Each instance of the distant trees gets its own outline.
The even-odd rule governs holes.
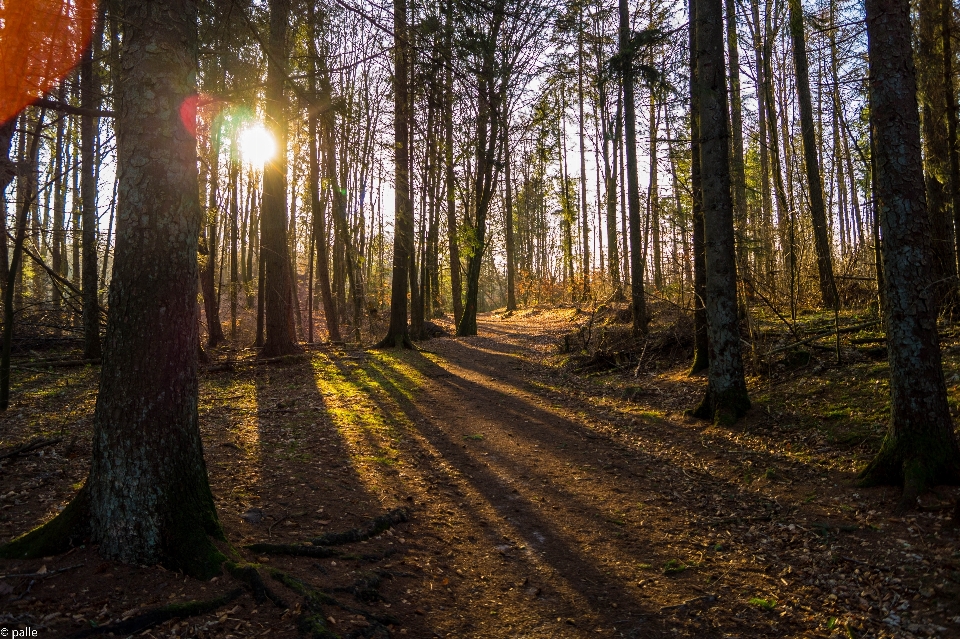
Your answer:
[[[895,391],[894,430],[868,481],[897,478],[916,418],[900,400],[923,397],[937,450],[951,448],[930,336],[938,315],[952,319],[957,299],[957,248],[960,244],[960,172],[955,87],[955,19],[950,2],[919,0],[911,42],[896,44],[918,64],[916,87],[883,67],[883,56],[864,47],[862,5],[851,1],[774,3],[697,0],[697,7],[623,0],[396,2],[392,10],[372,2],[291,4],[289,0],[234,3],[223,17],[205,0],[197,18],[197,95],[184,104],[196,106],[197,201],[202,203],[199,279],[188,287],[202,295],[202,332],[211,348],[254,343],[266,358],[298,351],[298,341],[380,341],[381,346],[409,346],[428,332],[427,320],[447,313],[460,336],[476,335],[480,312],[543,303],[593,305],[630,298],[630,349],[662,329],[653,310],[662,304],[693,317],[693,327],[679,319],[674,331],[692,333],[692,373],[709,369],[709,391],[697,414],[719,421],[735,420],[749,405],[743,370],[759,362],[761,348],[745,364],[740,343],[755,342],[757,321],[775,317],[785,335],[801,338],[806,312],[826,307],[838,326],[841,308],[868,308],[879,297],[886,300]],[[115,141],[124,116],[121,55],[127,20],[106,3],[81,64],[0,129],[0,187],[5,199],[0,260],[7,356],[0,360],[0,406],[16,333],[82,344],[86,361],[100,358],[103,319],[121,311],[103,293],[125,253],[127,173]],[[261,121],[271,133],[277,152],[261,165],[243,137]],[[891,154],[898,147],[922,157],[922,193],[916,192],[915,156],[897,172]],[[918,133],[906,119],[890,124],[878,104],[906,118],[911,95],[919,109]],[[922,211],[928,226],[899,225],[897,210]],[[912,250],[931,259],[929,273],[905,257]],[[868,91],[867,53],[880,74]],[[894,0],[876,0],[870,7],[903,11]]]

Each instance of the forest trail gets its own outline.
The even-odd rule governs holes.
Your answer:
[[[799,416],[780,412],[770,395],[735,429],[716,428],[682,415],[702,393],[703,379],[685,377],[684,362],[648,359],[641,370],[594,376],[574,375],[556,346],[587,317],[576,309],[560,309],[481,316],[479,337],[435,339],[420,343],[420,351],[383,351],[321,345],[286,361],[259,365],[244,357],[201,377],[200,416],[211,486],[228,540],[246,559],[310,583],[341,601],[323,609],[333,632],[356,637],[379,614],[395,637],[818,637],[953,636],[959,624],[957,534],[942,508],[891,518],[896,490],[854,488],[850,444],[829,445],[788,423]],[[163,604],[224,594],[237,585],[228,577],[206,584],[152,567],[111,565],[88,548],[39,562],[0,561],[0,609],[12,619],[34,619],[60,637],[93,623],[102,625]],[[72,428],[73,438],[38,456],[0,463],[3,529],[11,536],[30,529],[70,498],[87,471],[90,419],[95,371],[64,372],[69,382],[51,395],[37,373],[37,394],[26,384],[15,420],[23,440]],[[300,596],[272,581],[293,612],[243,597],[231,608],[156,627],[149,636],[296,636]],[[410,520],[331,559],[268,555],[242,550],[251,543],[304,543],[319,534],[353,528],[399,505],[409,509]],[[35,585],[10,573],[49,575]],[[827,400],[807,393],[797,405]],[[939,496],[948,503],[955,490],[941,487]],[[808,392],[795,379],[791,393]]]

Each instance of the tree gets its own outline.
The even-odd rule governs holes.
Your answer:
[[[636,47],[630,25],[629,9],[627,0],[619,0],[619,68],[624,104],[624,123],[626,143],[626,166],[627,198],[629,229],[631,302],[633,321],[633,335],[638,338],[646,333],[649,320],[646,311],[644,293],[639,186],[636,129],[636,116],[634,70],[633,58]]]
[[[910,8],[908,0],[866,0],[870,79],[870,117],[876,141],[876,200],[883,237],[882,250],[885,300],[884,311],[890,367],[891,410],[889,429],[878,454],[860,474],[861,485],[902,484],[905,488],[898,508],[911,507],[921,491],[933,485],[960,482],[960,453],[953,429],[941,363],[936,320],[937,305],[930,269],[932,254],[930,220],[927,216],[915,72],[911,46]]]
[[[395,99],[394,122],[395,143],[394,147],[395,173],[395,220],[390,318],[387,334],[377,346],[383,347],[412,348],[407,321],[408,270],[411,266],[413,251],[414,223],[410,195],[409,138],[410,105],[409,94],[409,79],[410,75],[406,0],[394,0],[394,56],[395,60],[394,77],[394,95]]]
[[[270,0],[270,35],[267,53],[266,113],[268,126],[276,141],[277,153],[265,163],[263,173],[263,186],[261,258],[264,264],[264,301],[265,339],[261,353],[265,357],[278,356],[298,352],[294,324],[291,263],[287,235],[286,177],[287,155],[286,151],[287,125],[284,91],[285,74],[282,66],[287,58],[287,28],[290,10],[290,0]]]
[[[196,160],[196,140],[186,126],[195,115],[189,107],[196,89],[197,7],[195,0],[127,0],[122,3],[124,34],[119,88],[121,108],[117,120],[119,181],[116,249],[100,386],[94,418],[93,456],[86,484],[56,518],[1,548],[4,557],[37,557],[64,551],[75,537],[90,536],[104,558],[139,564],[160,564],[201,578],[217,573],[224,558],[210,540],[223,538],[208,483],[198,425],[197,398],[198,307],[196,297],[198,240],[201,217]]]
[[[828,234],[823,185],[821,177],[811,95],[802,8],[799,0],[789,0],[790,19],[801,121],[801,130],[811,215],[814,232],[821,297],[824,305],[830,308],[836,308],[838,303],[837,294],[833,271],[830,241]]]
[[[705,302],[709,347],[708,387],[704,398],[693,414],[698,417],[720,423],[733,423],[750,408],[741,355],[736,286],[736,271],[730,172],[728,111],[723,44],[723,0],[694,0],[696,5],[694,21],[697,65],[696,88],[700,142],[700,166],[703,207],[706,272]]]
[[[704,241],[703,202],[700,159],[700,129],[698,117],[699,111],[697,63],[696,25],[696,0],[689,0],[690,24],[689,32],[690,52],[690,90],[691,172],[692,220],[693,226],[692,237],[694,270],[694,353],[689,375],[695,375],[709,368],[709,344],[705,303],[706,295],[706,270]]]
[[[81,150],[82,252],[83,256],[82,277],[83,302],[82,307],[82,322],[84,334],[84,359],[99,359],[102,355],[100,336],[100,315],[97,258],[97,194],[96,173],[94,168],[96,140],[99,119],[91,112],[81,117]],[[84,50],[81,66],[81,104],[85,109],[96,110],[99,106],[100,81],[93,62],[93,43]],[[102,10],[95,31],[95,41],[99,41],[102,34],[103,14]]]

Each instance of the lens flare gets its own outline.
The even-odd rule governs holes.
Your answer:
[[[259,167],[272,158],[276,151],[276,144],[272,136],[261,123],[250,123],[239,133],[239,151],[244,162]]]
[[[77,64],[92,35],[96,12],[96,0],[5,0],[0,6],[0,124],[17,115],[25,107],[48,91]]]

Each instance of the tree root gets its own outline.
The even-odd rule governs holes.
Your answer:
[[[324,547],[300,544],[278,544],[259,543],[250,545],[244,547],[253,552],[257,553],[277,555],[302,556],[318,558],[340,557],[342,553],[339,551]]]
[[[322,535],[310,541],[315,546],[328,546],[349,544],[367,540],[380,534],[400,523],[408,521],[410,512],[404,508],[397,508],[377,517],[362,527],[342,532],[333,532]]]
[[[35,558],[62,554],[89,535],[89,517],[90,509],[88,489],[85,485],[61,512],[51,520],[0,547],[0,557],[16,559]]]
[[[282,609],[290,608],[283,599],[269,588],[264,582],[255,566],[248,564],[241,565],[233,562],[227,562],[225,566],[228,572],[235,578],[245,583],[250,589],[257,604],[262,604],[266,599],[270,599],[276,606]]]
[[[388,549],[382,553],[368,553],[362,554],[348,553],[328,548],[302,544],[254,544],[244,547],[252,552],[270,555],[301,556],[319,558],[340,558],[353,561],[362,561],[374,564],[402,551],[394,548]]]
[[[71,635],[69,639],[80,639],[86,637],[111,633],[117,636],[130,636],[151,628],[171,619],[178,618],[182,619],[209,613],[235,600],[243,593],[243,589],[238,588],[215,599],[177,603],[151,610],[127,620],[116,623],[85,629]]]
[[[308,634],[315,639],[339,639],[337,634],[330,629],[324,615],[323,606],[334,606],[350,613],[363,616],[369,624],[366,628],[359,629],[346,636],[351,637],[389,637],[388,625],[398,623],[398,620],[390,616],[375,615],[360,609],[345,605],[329,595],[278,569],[270,569],[270,576],[290,589],[304,597],[303,612],[298,625],[301,631]],[[375,584],[379,584],[378,578]]]

